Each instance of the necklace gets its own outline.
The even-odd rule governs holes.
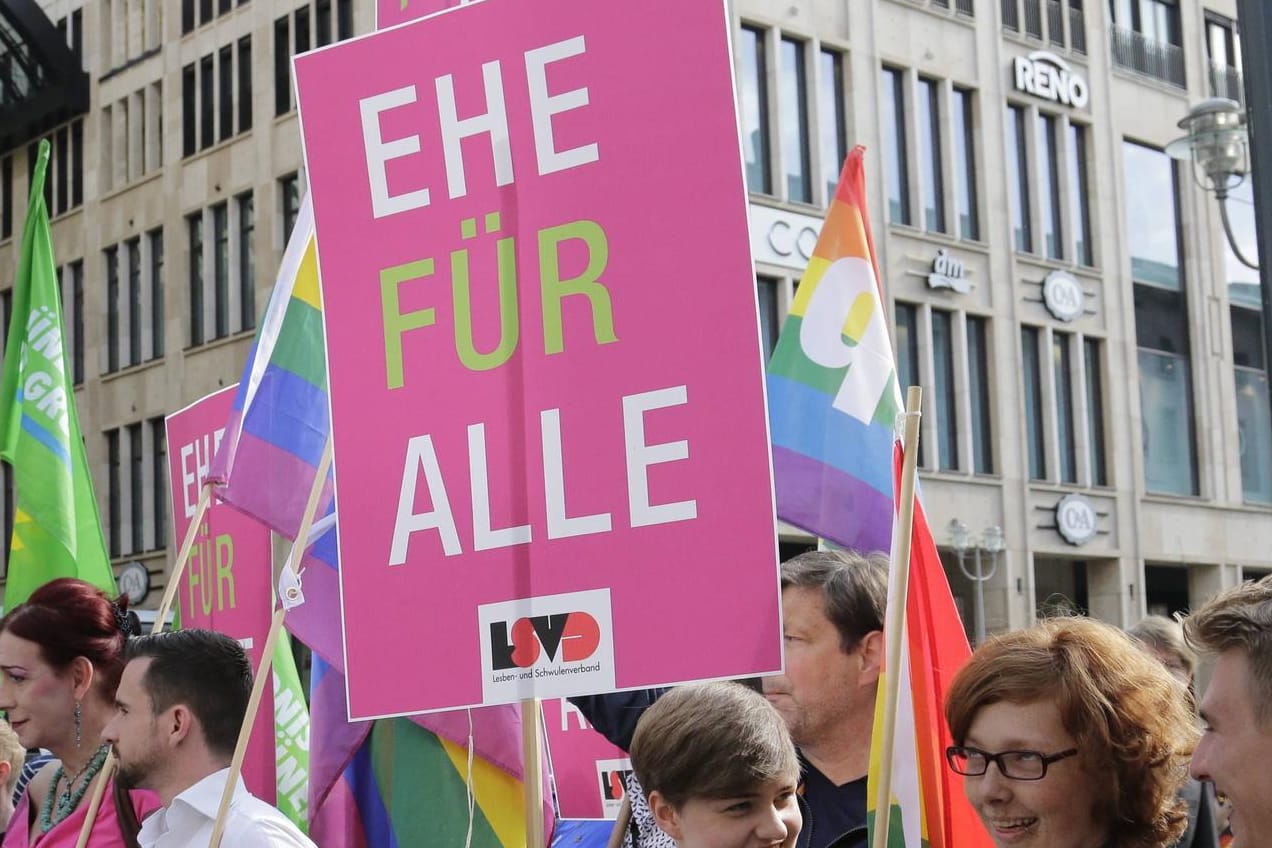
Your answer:
[[[109,751],[109,745],[103,745],[84,767],[67,777],[65,789],[58,793],[57,788],[65,775],[64,767],[60,764],[54,774],[51,787],[41,806],[39,821],[40,833],[46,833],[56,824],[66,819],[82,800],[88,787],[101,768]]]

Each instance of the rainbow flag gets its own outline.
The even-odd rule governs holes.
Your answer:
[[[382,847],[423,844],[418,837],[426,823],[430,834],[474,830],[474,845],[504,848],[525,843],[521,796],[522,762],[519,707],[511,705],[374,722],[350,723],[346,717],[339,598],[339,560],[336,528],[325,529],[333,510],[333,472],[329,473],[320,507],[324,517],[311,532],[302,577],[305,602],[286,613],[287,629],[315,652],[311,680],[310,833],[319,844]],[[311,201],[306,195],[284,255],[268,307],[244,370],[232,412],[209,475],[222,499],[289,538],[295,538],[330,430],[322,308]],[[467,803],[467,744],[472,738],[474,755],[471,776],[475,801],[471,820]],[[463,792],[460,804],[442,789],[454,784],[456,772]],[[545,819],[551,828],[551,805],[546,800]],[[493,838],[478,842],[477,834],[493,834]],[[516,804],[510,807],[511,787],[515,787]],[[508,810],[516,819],[515,827],[507,822]],[[418,776],[414,758],[422,757]]]
[[[895,512],[894,479],[899,470],[895,420],[902,407],[865,202],[864,148],[858,146],[850,153],[814,251],[769,366],[768,382],[778,516],[819,536],[856,550],[892,550]],[[944,691],[957,668],[969,657],[968,644],[920,504],[916,503],[906,618],[906,639],[899,668],[884,671],[901,679],[894,752],[889,841],[890,848],[949,848],[956,834],[960,848],[991,844],[942,757],[950,736],[942,711]],[[873,744],[868,815],[872,828],[880,747]],[[882,722],[883,684],[876,716],[876,739]]]

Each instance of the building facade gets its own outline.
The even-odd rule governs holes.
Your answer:
[[[733,41],[762,333],[771,350],[849,146],[866,145],[870,203],[901,379],[925,387],[921,464],[925,505],[957,599],[970,622],[976,592],[961,569],[995,571],[984,583],[988,629],[1022,626],[1055,609],[1081,609],[1118,625],[1195,605],[1220,588],[1266,572],[1272,562],[1272,440],[1257,276],[1226,246],[1216,201],[1163,149],[1192,104],[1211,95],[1241,97],[1240,41],[1233,0],[787,0],[732,0]],[[41,8],[88,75],[89,109],[54,128],[49,197],[80,414],[112,556],[120,568],[136,561],[159,588],[174,545],[167,508],[162,416],[237,378],[305,186],[289,59],[298,52],[372,30],[375,14],[368,0],[181,0],[50,0]],[[33,145],[26,138],[0,151],[0,282],[13,280]],[[1253,254],[1253,218],[1247,185],[1229,203],[1238,235]],[[957,520],[970,529],[971,542],[958,546],[949,526]],[[812,541],[786,527],[786,552]]]

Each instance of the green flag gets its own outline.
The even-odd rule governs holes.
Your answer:
[[[17,276],[13,286],[12,313],[0,382],[0,457],[13,466],[16,498],[4,607],[10,610],[45,582],[58,577],[79,577],[113,594],[116,587],[103,536],[75,407],[73,389],[63,354],[64,335],[44,186],[50,148],[48,140],[41,140],[33,175]]]
[[[308,832],[309,746],[310,717],[288,636],[282,632],[276,644],[273,663],[274,705],[276,748],[276,807],[303,831]]]

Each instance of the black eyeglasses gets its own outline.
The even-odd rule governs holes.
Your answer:
[[[952,746],[946,749],[946,758],[952,770],[960,775],[971,776],[980,776],[986,773],[991,762],[997,764],[1000,773],[1005,777],[1018,780],[1038,780],[1044,777],[1050,764],[1077,755],[1078,749],[1074,748],[1054,754],[1047,755],[1037,751],[1019,750],[991,753],[965,746]]]

